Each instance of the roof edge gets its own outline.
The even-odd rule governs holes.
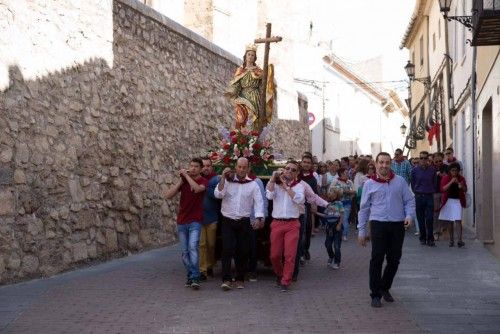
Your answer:
[[[415,28],[422,19],[423,15],[423,11],[426,5],[428,0],[416,0],[414,10],[402,39],[400,44],[399,49],[402,49],[406,47]]]

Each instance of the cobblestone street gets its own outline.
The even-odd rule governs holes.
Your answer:
[[[274,278],[269,269],[261,268],[258,282],[248,282],[244,290],[225,292],[220,290],[219,266],[216,271],[216,277],[203,284],[201,291],[194,291],[184,287],[184,271],[177,246],[168,247],[63,274],[47,279],[0,287],[0,332],[5,333],[419,333],[498,333],[500,329],[500,264],[477,241],[466,239],[466,249],[449,248],[446,241],[440,241],[437,248],[422,247],[412,233],[407,235],[402,262],[392,290],[396,302],[392,304],[384,303],[381,309],[371,309],[368,293],[368,273],[369,247],[363,249],[354,242],[354,238],[343,244],[343,260],[341,270],[336,271],[326,267],[326,255],[321,234],[313,238],[312,260],[303,267],[297,283],[289,293],[283,293],[274,287]]]

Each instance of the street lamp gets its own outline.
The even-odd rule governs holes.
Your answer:
[[[404,67],[408,77],[409,77],[410,81],[414,79],[415,75],[415,65],[408,61],[407,65]]]
[[[410,84],[413,81],[417,81],[423,83],[425,87],[426,90],[429,90],[431,81],[429,76],[421,78],[415,78],[415,65],[411,63],[412,62],[408,60],[408,62],[404,68],[410,80]]]
[[[400,128],[401,135],[404,136],[406,132],[407,128],[405,124],[403,123]]]
[[[469,29],[469,31],[472,31],[473,27],[472,22],[472,16],[449,16],[446,14],[450,11],[451,7],[451,4],[452,0],[439,0],[440,11],[443,13],[443,17],[449,21],[451,22],[453,20],[458,21]]]

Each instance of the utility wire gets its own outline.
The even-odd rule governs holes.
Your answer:
[[[295,78],[294,81],[304,83],[319,83],[324,84],[322,83],[333,84],[350,84],[350,85],[354,84],[358,85],[359,84],[373,84],[392,83],[403,83],[408,84],[408,80],[399,80],[379,81],[368,81],[348,82],[339,82],[323,81],[308,79]]]

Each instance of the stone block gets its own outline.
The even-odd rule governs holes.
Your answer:
[[[97,231],[96,236],[96,241],[100,244],[105,245],[106,243],[106,238],[103,232],[101,231]]]
[[[0,166],[0,185],[12,185],[13,181],[13,174],[14,176],[13,169],[9,167],[11,166],[4,166],[6,167]]]
[[[139,239],[144,246],[150,246],[151,244],[151,236],[149,230],[140,230],[139,233]]]
[[[7,163],[11,162],[13,155],[13,150],[9,147],[3,147],[0,152],[0,162],[5,163]]]
[[[27,255],[23,257],[22,262],[22,268],[23,272],[30,274],[32,274],[37,273],[39,266],[39,259],[35,256],[31,255]]]
[[[52,266],[53,265],[42,265],[39,270],[41,274],[45,277],[49,277],[54,275],[58,273],[60,270],[60,268]]]
[[[128,238],[128,243],[130,248],[134,249],[138,249],[139,247],[139,238],[137,234],[130,234]]]
[[[71,229],[67,224],[63,223],[60,225],[61,229],[62,230],[68,234],[69,234],[73,231]]]
[[[52,239],[56,237],[58,235],[52,230],[47,230],[45,234],[45,237],[48,239]]]
[[[86,241],[81,241],[75,244],[74,244],[72,248],[73,258],[75,262],[85,260],[89,257],[88,256],[87,246],[85,242]]]
[[[0,280],[1,282],[1,278],[3,274],[6,270],[6,266],[5,264],[4,257],[0,255]]]
[[[142,209],[144,206],[144,202],[142,197],[142,193],[137,189],[131,192],[131,195],[133,203],[135,206]]]
[[[20,143],[16,145],[16,152],[15,159],[16,163],[21,164],[27,163],[29,159],[29,156],[30,152],[27,144],[23,143]]]
[[[130,200],[128,191],[124,191],[123,190],[119,191],[114,191],[113,206],[118,210],[128,210],[128,209],[130,205]]]
[[[61,219],[66,220],[69,218],[69,210],[68,206],[64,205],[66,206],[62,206],[58,211],[59,215]]]
[[[74,178],[69,178],[68,181],[68,186],[71,197],[73,201],[79,203],[79,202],[83,202],[85,199],[85,195],[82,189],[80,184],[79,177],[77,176],[72,177]]]
[[[16,169],[14,173],[14,182],[17,184],[26,184],[26,176],[23,170],[20,169]]]
[[[110,167],[110,175],[114,177],[117,177],[119,174],[119,167],[113,166],[114,167]]]
[[[108,251],[112,252],[117,250],[118,248],[118,243],[116,231],[115,231],[111,229],[106,229],[105,236],[106,240],[106,244]]]
[[[125,225],[121,219],[116,219],[115,224],[115,230],[120,233],[126,232],[125,231],[125,227],[126,229]]]
[[[97,247],[95,243],[91,243],[91,244],[87,246],[87,253],[89,258],[94,259],[97,257]]]
[[[0,190],[0,216],[9,215],[11,215],[15,213],[15,200],[14,195],[12,191],[8,189],[4,190]]]
[[[15,271],[16,270],[20,268],[21,263],[21,259],[18,253],[12,253],[9,258],[7,262],[7,268],[8,268]]]
[[[42,221],[40,219],[33,216],[32,216],[29,222],[28,223],[27,231],[33,236],[36,236],[43,233],[44,231],[44,225]]]
[[[63,254],[63,264],[67,266],[68,265],[72,263],[73,263],[73,258],[70,252],[69,251],[65,251]]]
[[[73,229],[76,230],[86,230],[90,227],[93,226],[97,218],[96,217],[96,212],[93,210],[88,209],[84,209],[75,214],[75,221],[73,225]]]

